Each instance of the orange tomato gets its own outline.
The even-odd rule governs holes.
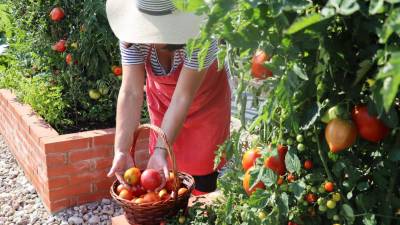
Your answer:
[[[124,189],[119,193],[119,197],[126,200],[130,200],[129,201],[133,199],[133,195],[132,192],[126,189]]]
[[[254,148],[245,152],[242,159],[242,166],[245,171],[246,171],[253,166],[254,166],[257,158],[261,157],[260,150],[258,148]]]
[[[331,120],[328,124],[325,129],[325,137],[331,152],[336,153],[340,152],[345,149],[348,148],[353,145],[356,139],[357,135],[357,130],[353,123],[350,121],[345,120],[338,118],[336,118]]]
[[[254,78],[259,79],[265,79],[272,76],[273,74],[271,70],[264,66],[264,63],[270,59],[270,58],[265,52],[261,50],[257,50],[252,59],[251,72]]]
[[[158,194],[154,192],[149,192],[145,194],[143,198],[144,202],[147,203],[151,203],[156,202],[161,200]]]
[[[139,184],[141,176],[141,174],[140,169],[136,168],[137,167],[133,167],[125,171],[124,175],[124,179],[127,183],[131,185],[135,185]]]
[[[250,187],[250,182],[251,174],[250,176],[251,167],[250,169],[246,171],[243,181],[243,187],[247,194],[250,195],[257,189],[265,189],[265,186],[261,181],[256,184],[251,190]]]

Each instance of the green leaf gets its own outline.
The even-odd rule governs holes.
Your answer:
[[[337,14],[346,15],[350,15],[359,10],[360,8],[359,3],[358,5],[357,0],[329,0],[328,4],[327,2],[327,7],[333,8],[336,12]]]
[[[301,68],[296,64],[294,64],[293,68],[293,72],[299,77],[304,80],[308,80],[308,78],[306,74],[305,74],[303,69]]]
[[[372,68],[373,64],[371,60],[367,59],[359,63],[359,68],[356,73],[356,79],[353,84],[353,86],[357,85],[365,76],[370,69]]]
[[[376,218],[375,220],[375,215],[373,214],[366,214],[363,219],[363,221],[364,225],[376,225],[377,223]]]
[[[284,191],[278,199],[277,197],[277,204],[281,215],[286,216],[288,215],[289,209],[289,198],[287,193],[285,192]]]
[[[389,61],[380,69],[378,74],[376,78],[379,79],[384,79],[383,84],[381,88],[380,93],[383,99],[383,105],[386,111],[388,112],[397,94],[400,84],[400,52],[396,52],[391,54],[391,57]]]
[[[320,22],[327,18],[322,16],[321,14],[315,13],[308,16],[297,19],[286,31],[287,34],[292,34],[304,29],[312,25]]]
[[[202,0],[189,0],[191,1],[185,0],[173,0],[175,4],[175,6],[179,9],[183,11],[192,12],[194,12],[202,6],[206,5],[204,4],[206,3]]]
[[[268,187],[270,187],[275,184],[276,184],[276,182],[278,178],[274,171],[273,171],[270,169],[266,169],[264,173],[264,176],[261,177],[261,181]]]
[[[372,0],[370,1],[369,10],[369,14],[373,15],[379,13],[383,12],[384,6],[383,8],[384,2],[384,0]]]
[[[300,200],[302,198],[304,190],[305,190],[306,186],[305,182],[302,179],[300,182],[290,183],[289,185],[289,189],[294,195],[297,200]]]
[[[383,43],[382,44],[386,43],[390,36],[395,32],[399,35],[400,35],[400,8],[396,8],[391,11],[389,16],[387,17],[385,22],[382,27],[383,27],[381,31],[379,32],[378,33],[379,39],[379,43]]]
[[[285,159],[285,163],[286,167],[289,172],[293,173],[295,172],[299,174],[300,173],[301,165],[300,161],[297,155],[295,154],[294,149],[289,146],[289,149],[286,155]]]
[[[357,189],[360,191],[363,191],[368,190],[369,186],[368,182],[364,181],[365,182],[361,182],[357,185]]]
[[[343,204],[340,212],[345,218],[348,222],[352,224],[353,223],[354,223],[355,218],[354,216],[354,212],[351,206],[347,204]]]

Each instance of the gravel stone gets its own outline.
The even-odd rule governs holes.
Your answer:
[[[78,206],[63,210],[53,215],[47,212],[33,185],[27,179],[8,148],[4,140],[3,136],[0,135],[0,225],[77,225],[85,225],[100,224],[111,225],[111,218],[123,214],[123,209],[110,199],[103,199],[99,201]]]

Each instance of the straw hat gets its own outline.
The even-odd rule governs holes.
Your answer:
[[[107,0],[106,7],[107,15],[109,23],[115,35],[122,41],[130,43],[138,43],[185,44],[189,39],[198,35],[200,31],[200,25],[204,18],[192,13],[182,12],[177,10],[172,0]]]

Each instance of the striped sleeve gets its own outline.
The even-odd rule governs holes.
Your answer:
[[[127,44],[123,42],[120,42],[120,46],[121,60],[122,65],[128,65],[143,64],[144,62],[144,57],[142,53],[138,44],[132,44],[131,46],[127,46]]]
[[[207,68],[214,62],[217,57],[218,45],[218,43],[216,39],[214,39],[211,44],[208,50],[206,57],[204,61],[203,68]],[[200,49],[195,49],[192,54],[191,57],[186,57],[185,61],[184,63],[185,67],[196,70],[199,69],[200,62],[199,61],[198,55],[200,51]]]

